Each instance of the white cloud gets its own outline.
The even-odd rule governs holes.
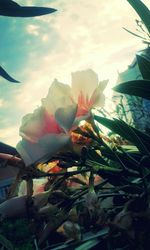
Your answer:
[[[42,37],[42,41],[44,42],[48,42],[49,41],[49,37],[48,34],[44,34]]]
[[[17,143],[20,139],[18,131],[19,131],[19,126],[12,126],[8,127],[5,128],[1,129],[0,130],[0,141],[5,142],[7,144],[14,146],[16,146]]]
[[[91,68],[99,74],[100,81],[105,78],[110,78],[110,84],[114,85],[117,75],[117,70],[122,71],[130,64],[134,57],[136,51],[144,47],[139,39],[134,37],[122,29],[123,26],[131,30],[135,30],[135,25],[134,21],[137,16],[132,8],[127,1],[109,0],[97,0],[93,1],[89,0],[68,0],[57,0],[48,2],[44,1],[44,3],[40,2],[38,5],[43,5],[53,7],[59,10],[53,14],[34,18],[34,22],[28,25],[26,29],[28,33],[38,37],[36,45],[39,43],[39,50],[43,50],[43,55],[39,58],[38,52],[34,51],[34,45],[29,39],[27,41],[33,50],[30,54],[29,59],[26,63],[27,67],[22,73],[25,80],[23,84],[19,89],[15,98],[16,104],[21,111],[22,115],[33,111],[36,106],[40,105],[40,99],[46,95],[49,87],[54,78],[58,78],[62,82],[70,83],[71,72],[88,68]],[[5,138],[6,139],[12,141],[13,136],[9,133]],[[28,1],[28,3],[36,5],[36,1]],[[47,46],[47,50],[45,52],[44,49],[43,44]],[[149,0],[146,0],[145,3],[149,3]],[[15,130],[18,136],[18,131],[14,129],[15,134]],[[109,92],[109,88],[107,88],[107,93]],[[20,1],[22,4],[24,1]]]
[[[31,24],[30,24],[28,25],[27,25],[26,29],[28,34],[34,35],[35,36],[39,36],[39,26]]]
[[[39,29],[46,26],[47,33],[40,32],[40,37],[42,41],[51,42],[47,51],[40,59],[36,57],[36,52],[31,53],[29,62],[27,64],[30,69],[26,71],[27,78],[21,90],[16,98],[24,113],[31,111],[36,105],[40,104],[40,99],[45,96],[52,81],[55,77],[63,81],[70,83],[70,72],[87,68],[93,68],[99,74],[101,79],[106,78],[111,78],[111,83],[116,78],[117,70],[121,70],[127,66],[132,60],[136,51],[142,47],[141,41],[127,33],[121,28],[124,26],[133,29],[134,25],[134,20],[136,16],[129,4],[125,1],[111,0],[104,1],[78,0],[76,1],[72,0],[68,1],[60,0],[53,2],[54,7],[58,9],[57,14],[40,17],[37,18],[38,22],[38,26],[34,25],[30,25],[28,29],[31,33],[38,32]],[[53,50],[51,47],[52,43]]]
[[[4,105],[4,100],[2,99],[0,99],[0,108],[2,108],[5,104]]]

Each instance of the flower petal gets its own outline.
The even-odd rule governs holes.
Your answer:
[[[68,106],[73,104],[73,99],[71,93],[71,89],[69,85],[59,82],[55,79],[52,84],[50,88],[47,96],[41,100],[42,102],[42,107],[44,107],[47,112],[52,115],[55,115],[56,110],[59,108]]]
[[[19,131],[20,136],[21,136],[25,139],[29,140],[31,142],[37,142],[38,139],[43,135],[44,123],[44,111],[42,107],[38,108],[33,112],[33,113],[25,115],[22,120],[22,123]]]
[[[93,107],[103,107],[105,102],[105,97],[103,93],[103,92],[107,85],[108,81],[109,80],[104,80],[100,82],[99,85],[94,91],[90,99],[90,106]]]
[[[100,106],[98,107],[103,107],[105,102],[105,97],[101,90],[100,91],[100,87],[101,86],[97,87],[93,93],[91,98],[90,101],[90,105],[92,108],[96,107]]]
[[[45,123],[43,131],[43,135],[45,135],[49,133],[52,134],[59,134],[65,131],[63,131],[63,130],[59,125],[54,116],[50,114],[46,111],[45,112],[44,118],[45,122]]]
[[[48,156],[48,157],[53,156],[53,154],[57,153],[60,149],[70,141],[70,135],[62,134],[57,135],[55,134],[50,134],[43,136],[39,141],[39,145],[44,149]]]
[[[44,155],[45,157],[45,153],[41,146],[40,147],[38,143],[31,143],[31,142],[24,139],[21,139],[23,140],[19,142],[16,147],[17,150],[24,162],[26,166],[30,165],[41,159]]]
[[[72,92],[75,97],[75,98],[77,102],[78,100],[79,95],[83,94],[86,99],[86,97],[90,98],[91,97],[91,93],[93,93],[94,89],[97,88],[98,84],[98,77],[96,73],[93,70],[89,69],[84,71],[79,71],[72,73]]]
[[[71,105],[65,108],[59,108],[55,113],[55,117],[57,121],[60,126],[61,127],[67,132],[72,126],[76,116],[77,110],[77,105],[75,104],[73,105]]]
[[[106,80],[100,81],[99,84],[101,91],[104,91],[109,81],[108,79]]]
[[[52,134],[48,134],[44,136],[37,142],[39,143],[32,143],[24,139],[17,144],[16,148],[18,152],[24,161],[27,166],[38,162],[43,162],[48,160],[64,146],[64,145],[68,143],[70,138],[68,135],[62,134],[58,135]]]

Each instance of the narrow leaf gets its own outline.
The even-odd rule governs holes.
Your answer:
[[[114,87],[113,90],[114,90],[120,93],[131,95],[137,96],[150,100],[150,81],[148,80],[135,80],[131,81],[128,81],[120,84]]]
[[[150,42],[143,40],[142,42],[145,44],[150,45]]]
[[[0,66],[0,76],[7,80],[11,82],[18,83],[20,82],[18,81],[13,78]]]
[[[94,239],[89,241],[88,241],[84,243],[78,247],[75,248],[75,250],[86,250],[84,249],[88,250],[91,249],[99,243],[99,240],[98,239]]]
[[[93,168],[93,169],[97,171],[102,170],[106,172],[117,173],[121,173],[122,171],[123,170],[116,167],[117,166],[114,167],[101,164],[94,161],[88,160],[86,162],[87,165]]]
[[[114,119],[115,120],[110,120],[110,119],[97,116],[95,116],[95,120],[96,120],[100,123],[108,128],[117,134],[118,134],[122,137],[133,143],[143,154],[149,154],[149,150],[137,134],[135,130],[130,126],[124,122],[120,120]]]
[[[10,16],[21,17],[32,17],[39,16],[43,15],[50,14],[57,11],[56,9],[45,7],[34,7],[28,6],[30,7],[21,7],[21,8],[19,11],[18,9],[12,13],[7,12],[7,14],[10,14]]]
[[[146,79],[150,80],[150,60],[147,60],[149,59],[141,55],[136,55],[137,60],[139,68],[143,78]]]
[[[45,7],[27,6],[21,6],[15,2],[10,0],[4,1],[5,0],[1,0],[0,3],[0,15],[14,17],[32,17],[39,16],[43,15],[50,14],[56,11],[56,9]]]
[[[139,0],[127,0],[131,6],[132,6],[139,16],[143,22],[150,34],[150,12],[149,10],[143,2]]]

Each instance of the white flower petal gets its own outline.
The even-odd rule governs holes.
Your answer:
[[[47,161],[50,158],[55,154],[65,145],[66,145],[68,141],[69,143],[70,137],[69,135],[61,134],[57,135],[53,134],[48,134],[44,136],[37,142],[39,143],[32,143],[24,139],[17,144],[16,148],[18,152],[24,161],[26,165],[27,166],[35,163]]]
[[[76,116],[77,110],[77,105],[75,104],[73,105],[71,105],[65,108],[59,108],[55,113],[55,118],[61,128],[62,128],[67,132],[72,126]]]
[[[48,134],[44,136],[39,140],[39,145],[44,149],[48,156],[52,156],[56,153],[64,146],[70,141],[70,135],[64,134]]]
[[[98,84],[98,77],[96,73],[93,70],[89,69],[84,71],[79,71],[72,73],[72,92],[76,100],[78,100],[78,98],[81,93],[86,97],[90,98],[93,91],[97,88]]]
[[[32,142],[36,142],[38,139],[38,138],[42,136],[42,132],[44,125],[44,115],[43,108],[41,107],[39,107],[32,113],[25,115],[22,119],[22,123],[20,128],[19,131],[20,136],[21,136],[26,139]]]
[[[54,82],[52,84],[46,97],[41,100],[42,102],[42,107],[44,107],[49,114],[53,114],[54,115],[57,109],[63,107],[67,107],[65,106],[72,105],[73,103],[73,99],[71,93],[71,89],[69,85],[61,83],[56,80],[54,80]]]
[[[102,90],[101,89],[101,85],[99,85],[95,90],[92,95],[90,101],[92,105],[93,109],[95,107],[103,107],[105,102],[105,97]]]
[[[42,157],[42,159],[44,158],[45,159],[46,152],[45,154],[45,152],[42,148],[38,143],[32,143],[28,141],[23,139],[23,140],[18,143],[16,147],[17,150],[24,162],[26,166],[27,166],[39,161]]]
[[[109,81],[108,79],[106,80],[104,80],[99,82],[100,90],[103,91],[104,91]]]

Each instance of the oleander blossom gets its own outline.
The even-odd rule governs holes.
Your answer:
[[[26,165],[28,165],[39,162],[49,160],[49,158],[59,151],[67,144],[71,141],[71,131],[78,125],[81,120],[86,120],[90,115],[90,110],[95,107],[103,107],[105,99],[103,92],[106,86],[108,81],[106,80],[99,83],[97,74],[93,70],[89,69],[90,70],[80,71],[72,73],[72,81],[71,86],[62,83],[55,80],[53,82],[46,97],[41,100],[41,106],[36,109],[33,113],[28,114],[23,117],[22,122],[20,129],[20,134],[22,139],[17,145],[17,150],[19,154],[20,154]]]

